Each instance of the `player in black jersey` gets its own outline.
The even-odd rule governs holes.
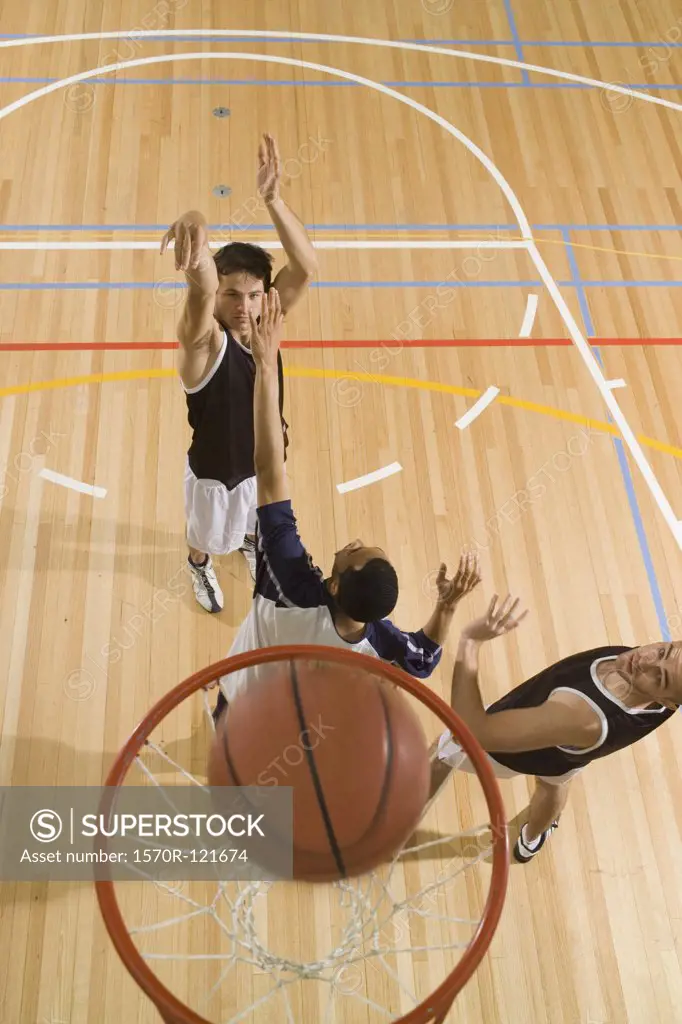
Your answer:
[[[275,140],[267,134],[260,143],[257,191],[276,229],[289,262],[272,278],[272,257],[260,246],[237,242],[226,245],[213,256],[210,250],[205,217],[198,211],[190,211],[178,219],[165,234],[161,244],[162,255],[174,239],[176,269],[184,271],[189,293],[176,331],[180,345],[179,373],[187,401],[188,418],[193,434],[185,465],[185,504],[188,557],[196,599],[209,613],[222,610],[223,597],[210,557],[242,550],[255,581],[256,486],[253,459],[253,396],[255,369],[249,347],[251,311],[260,311],[263,295],[275,284],[286,314],[301,297],[317,269],[316,254],[303,225],[279,196],[280,158]],[[280,417],[287,442],[283,410],[283,370],[278,360]]]
[[[451,704],[487,752],[497,777],[508,778],[520,774],[536,776],[536,787],[513,854],[519,862],[528,862],[539,850],[556,826],[567,799],[570,779],[592,761],[634,744],[672,717],[682,704],[682,642],[661,642],[635,648],[608,646],[569,656],[532,677],[486,708],[482,700],[478,680],[478,661],[481,644],[512,631],[527,613],[519,613],[519,601],[509,597],[500,605],[495,594],[485,615],[469,624],[461,634],[452,683]],[[438,759],[458,770],[475,771],[466,756],[448,731],[438,741]]]

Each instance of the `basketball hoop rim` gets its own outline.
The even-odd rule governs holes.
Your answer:
[[[393,1024],[423,1024],[451,1007],[456,995],[470,979],[489,947],[499,922],[506,897],[509,869],[509,840],[504,807],[498,783],[486,754],[466,724],[446,702],[423,683],[394,665],[355,651],[319,645],[280,645],[233,655],[198,671],[172,689],[155,704],[139,723],[117,755],[104,783],[105,789],[116,788],[121,785],[129,768],[150,734],[171,711],[193,693],[228,674],[257,665],[294,658],[313,658],[364,667],[374,675],[381,675],[402,688],[430,709],[456,738],[473,764],[484,792],[489,812],[493,841],[492,871],[488,895],[480,923],[461,961],[434,992],[406,1015],[395,1020]],[[95,880],[97,900],[107,931],[126,969],[163,1015],[186,1024],[212,1024],[177,999],[160,981],[146,964],[131,938],[119,909],[113,880]]]

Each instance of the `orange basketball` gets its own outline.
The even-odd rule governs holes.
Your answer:
[[[330,662],[294,659],[258,667],[245,687],[231,701],[217,722],[215,738],[209,755],[208,780],[210,786],[293,786],[294,878],[322,882],[360,875],[389,860],[415,830],[429,794],[430,770],[427,742],[420,722],[399,688],[363,667]]]

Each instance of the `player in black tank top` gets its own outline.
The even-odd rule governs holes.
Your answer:
[[[255,367],[248,346],[251,313],[260,311],[264,293],[275,287],[286,315],[300,299],[317,270],[316,252],[302,223],[280,196],[281,159],[274,138],[265,134],[259,148],[256,189],[262,203],[255,204],[268,212],[288,261],[272,279],[272,256],[260,246],[232,241],[214,254],[211,249],[205,217],[198,210],[185,213],[169,229],[162,240],[161,253],[174,243],[176,269],[184,271],[188,295],[177,329],[180,346],[180,376],[184,387],[192,439],[187,455],[185,479],[185,503],[188,558],[196,600],[209,612],[221,611],[224,598],[210,557],[240,549],[255,581],[255,516],[256,512],[253,415]],[[284,416],[283,369],[279,359],[279,402],[286,449],[289,440]]]
[[[682,641],[650,644],[641,647],[605,646],[572,655],[548,667],[485,708],[478,684],[478,657],[481,644],[515,629],[527,613],[519,613],[519,602],[508,598],[501,606],[496,595],[484,616],[469,624],[461,635],[453,677],[451,704],[495,763],[517,773],[536,776],[536,787],[514,852],[517,860],[526,862],[536,854],[557,823],[568,794],[567,774],[582,769],[595,760],[633,745],[670,719],[682,704]]]
[[[245,480],[255,476],[253,412],[255,369],[254,360],[247,348],[238,341],[223,324],[224,350],[216,370],[207,384],[195,391],[187,392],[188,421],[193,433],[188,453],[189,466],[196,477],[221,481],[229,491]],[[285,461],[288,442],[288,426],[283,415],[284,390],[282,359],[278,352],[279,405],[285,442]]]

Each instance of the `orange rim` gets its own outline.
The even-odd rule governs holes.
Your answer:
[[[137,754],[152,731],[172,710],[193,693],[231,672],[274,661],[296,658],[316,658],[345,664],[362,665],[373,674],[382,676],[404,689],[432,711],[454,735],[474,766],[486,798],[493,837],[492,872],[488,897],[479,925],[462,959],[431,996],[406,1015],[395,1020],[393,1024],[427,1024],[449,1009],[458,993],[472,976],[490,945],[500,919],[506,895],[509,867],[509,842],[504,807],[498,784],[487,756],[465,723],[443,699],[399,668],[367,655],[344,649],[311,645],[285,645],[248,652],[227,658],[195,673],[160,699],[140,722],[117,756],[104,784],[107,789],[119,787]],[[110,937],[127,970],[164,1016],[188,1024],[212,1024],[177,999],[160,981],[147,965],[130,937],[118,905],[113,880],[97,880],[95,886],[100,910]]]

